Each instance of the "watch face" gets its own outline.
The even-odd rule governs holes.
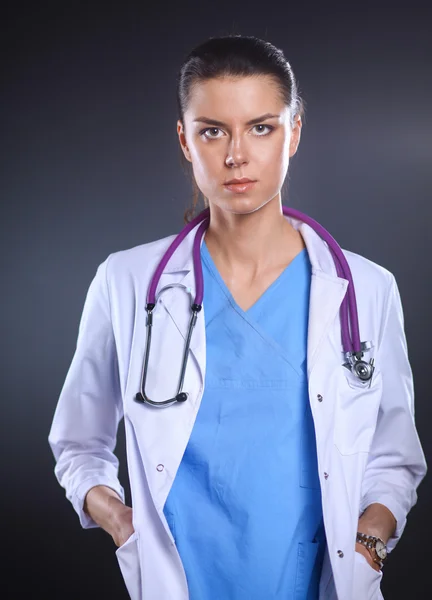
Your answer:
[[[378,556],[381,560],[384,560],[387,556],[387,552],[386,547],[382,541],[377,540],[375,549]]]

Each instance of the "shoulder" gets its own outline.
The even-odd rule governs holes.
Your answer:
[[[364,339],[375,340],[379,346],[392,302],[399,294],[396,280],[394,274],[383,266],[359,254],[343,249],[344,254],[348,262],[351,272],[354,286],[360,330]],[[398,310],[402,311],[401,304]]]
[[[152,272],[172,242],[175,238],[177,234],[173,234],[168,236],[129,248],[111,253],[105,260],[106,266],[107,279],[109,280],[127,277],[141,276],[147,272]]]
[[[375,293],[388,290],[394,282],[394,276],[392,272],[383,266],[357,253],[345,249],[341,249],[349,265],[355,286],[359,288],[363,292],[369,289],[371,293]]]

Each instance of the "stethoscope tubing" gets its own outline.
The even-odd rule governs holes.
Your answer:
[[[185,226],[172,242],[156,268],[148,289],[147,298],[147,334],[145,355],[141,377],[140,390],[135,398],[139,402],[146,403],[156,407],[162,407],[170,405],[176,402],[184,402],[188,396],[188,392],[182,392],[192,332],[197,320],[198,314],[202,308],[204,290],[202,265],[200,252],[202,238],[210,223],[210,210],[206,208]],[[145,384],[147,375],[153,320],[153,313],[156,303],[156,290],[162,274],[168,262],[185,237],[199,224],[193,243],[193,258],[195,281],[195,298],[191,308],[191,315],[186,338],[177,393],[174,397],[164,401],[152,401],[145,393]],[[295,209],[283,206],[283,214],[300,220],[312,227],[322,238],[327,244],[332,255],[337,275],[348,281],[348,287],[340,308],[341,335],[344,354],[347,361],[343,366],[349,369],[364,382],[371,381],[374,370],[374,358],[369,364],[362,360],[363,350],[367,350],[369,342],[360,342],[357,302],[351,270],[340,246],[327,230],[311,217]],[[163,290],[172,287],[179,286],[185,288],[181,283],[164,286]]]
[[[349,283],[347,293],[342,303],[340,312],[341,324],[342,344],[345,352],[361,352],[356,296],[351,271],[347,261],[338,243],[329,232],[311,217],[295,209],[283,206],[284,215],[291,216],[308,224],[326,241],[332,254],[338,276],[345,278]],[[200,222],[201,224],[196,233],[193,246],[193,257],[196,285],[196,292],[194,304],[201,305],[203,298],[203,282],[202,267],[200,257],[200,246],[203,235],[209,224],[210,212],[208,208],[200,213],[183,228],[170,245],[156,269],[149,286],[147,297],[147,304],[155,304],[156,289],[162,274],[171,257],[184,239]]]

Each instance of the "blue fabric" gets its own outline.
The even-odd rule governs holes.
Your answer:
[[[249,310],[243,311],[236,303],[215,266],[204,240],[201,246],[204,282],[204,309],[206,329],[207,363],[204,393],[191,436],[165,505],[164,512],[174,537],[186,574],[191,600],[316,600],[326,541],[323,524],[320,486],[318,477],[314,426],[309,404],[306,365],[307,337],[311,267],[307,250],[301,251]]]

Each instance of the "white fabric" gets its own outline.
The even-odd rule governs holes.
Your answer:
[[[116,553],[131,600],[189,600],[185,572],[162,510],[192,430],[203,392],[206,362],[204,317],[205,301],[194,330],[183,389],[189,394],[186,402],[166,408],[155,408],[135,402],[134,398],[139,389],[146,336],[146,292],[153,272],[175,235],[110,255],[98,268],[87,295],[78,334],[77,347],[58,402],[49,438],[56,461],[55,473],[85,528],[98,526],[82,509],[87,490],[98,484],[110,485],[124,499],[123,489],[117,477],[118,462],[114,452],[118,422],[124,414],[135,533]],[[426,473],[426,463],[414,422],[414,396],[412,374],[407,354],[402,305],[394,276],[386,269],[350,251],[344,251],[352,272],[357,298],[361,341],[373,341],[374,347],[367,357],[375,356],[376,369],[370,388],[343,367],[339,309],[347,290],[348,280],[338,277],[327,245],[311,227],[287,216],[304,238],[312,267],[308,338],[308,375],[310,403],[316,431],[318,463],[328,548],[324,562],[320,585],[320,600],[380,600],[380,577],[354,549],[359,514],[372,502],[381,502],[391,510],[398,522],[395,536],[387,546],[392,551],[403,532],[407,514],[417,500],[416,489]],[[190,297],[178,287],[165,291],[154,311],[154,324],[146,392],[154,401],[172,397],[177,390],[181,359],[190,316]],[[165,269],[158,288],[178,281],[190,287],[194,298],[195,287],[191,247],[196,227],[179,247]]]

